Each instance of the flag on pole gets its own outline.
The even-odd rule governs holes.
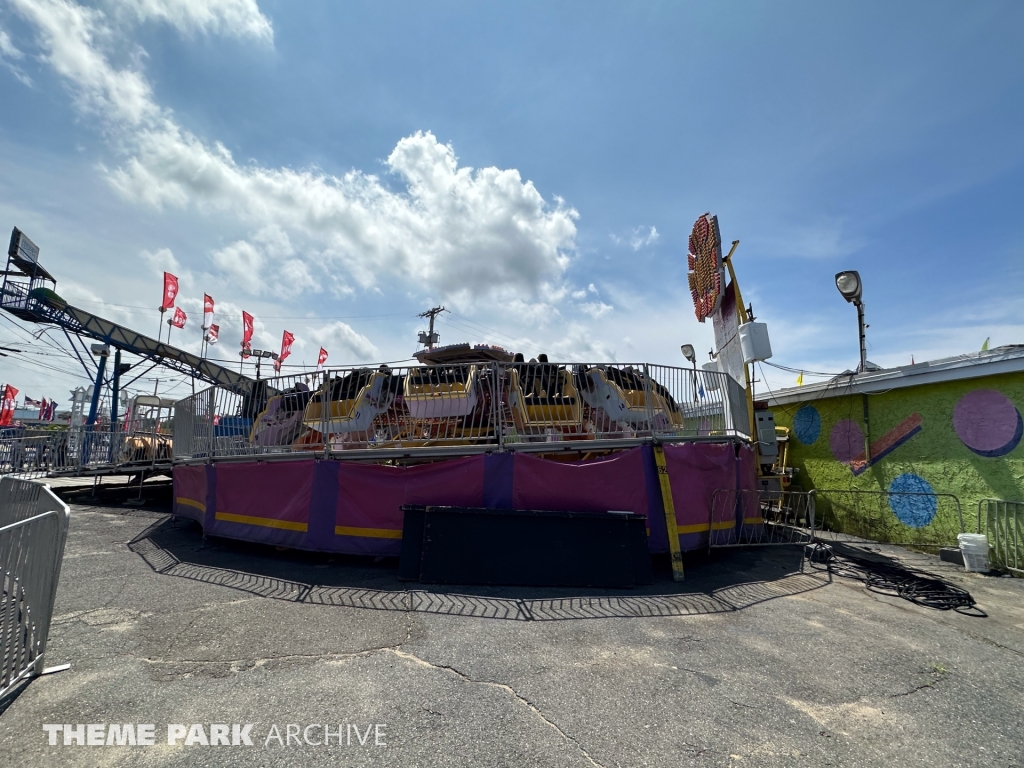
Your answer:
[[[24,399],[24,408],[35,407],[40,407],[43,403],[27,396]]]
[[[328,352],[321,346],[319,353],[317,366],[317,370],[321,370],[328,357]]]
[[[186,313],[180,308],[175,308],[175,311],[171,323],[175,327],[179,328],[179,329],[184,327],[187,319]]]
[[[983,343],[982,348],[981,346],[981,351],[988,351],[989,347],[989,345],[990,337],[987,337]]]
[[[218,342],[219,332],[219,325],[211,324],[208,328],[206,339],[209,344],[215,344]]]
[[[174,307],[175,301],[179,291],[178,278],[168,272],[164,272],[163,301],[160,308],[163,311],[168,310]]]
[[[243,336],[241,344],[243,349],[251,349],[251,342],[254,330],[254,320],[253,316],[243,310],[242,314],[243,328]]]
[[[801,371],[798,376],[796,382],[798,386],[802,386],[803,384],[803,372]]]
[[[274,363],[274,369],[279,372],[283,363],[283,362],[290,354],[292,344],[295,338],[293,334],[286,330],[284,330],[282,339],[281,350],[277,360]]]
[[[212,325],[214,314],[214,310],[215,304],[213,299],[208,295],[204,293],[204,312],[203,327],[208,328]]]
[[[39,413],[37,418],[40,420],[43,420],[47,411],[48,406],[47,399],[44,397],[39,405]]]
[[[11,385],[6,384],[3,393],[2,404],[0,404],[0,426],[9,426],[13,419],[13,414],[15,409],[18,390]]]
[[[44,420],[52,422],[55,417],[55,411],[57,404],[55,401],[49,401],[47,406],[45,412],[41,418]]]

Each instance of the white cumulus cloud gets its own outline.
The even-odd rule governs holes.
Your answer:
[[[312,276],[306,263],[295,256],[296,252],[286,232],[279,227],[271,225],[259,230],[250,240],[240,240],[214,252],[212,256],[213,262],[247,292],[253,295],[292,297],[304,291],[318,292],[321,286]]]
[[[121,156],[118,167],[107,171],[111,184],[126,199],[150,206],[186,208],[229,215],[258,233],[215,252],[213,262],[232,276],[270,263],[258,234],[270,226],[284,233],[299,256],[276,265],[298,286],[348,283],[336,277],[340,271],[360,288],[373,289],[380,280],[404,280],[446,296],[480,299],[509,288],[531,295],[556,290],[575,248],[577,212],[556,198],[550,203],[515,169],[461,167],[453,147],[422,131],[401,139],[384,163],[402,187],[395,192],[374,175],[355,170],[338,177],[314,168],[298,170],[239,163],[221,143],[199,138],[180,125],[173,114],[156,103],[149,83],[140,69],[112,65],[107,49],[114,37],[112,20],[100,10],[86,8],[68,0],[10,0],[21,15],[35,25],[44,56],[70,86],[82,113],[100,118],[116,152]],[[235,7],[247,4],[182,2],[167,5],[183,18],[200,6]],[[250,273],[244,280],[250,290],[258,290]],[[149,10],[153,4],[139,1],[136,6]]]
[[[269,41],[273,40],[273,31],[271,23],[260,11],[255,0],[107,0],[106,5],[116,17],[142,21],[156,20],[168,23],[186,33],[200,32],[252,38]]]
[[[32,86],[32,81],[15,62],[24,58],[24,53],[14,44],[6,30],[0,28],[0,62],[20,81],[27,86]]]
[[[645,246],[650,245],[658,241],[661,236],[653,225],[646,230],[642,227],[638,227],[634,229],[629,242],[634,251],[638,251]]]
[[[310,329],[310,334],[316,342],[327,350],[330,355],[327,366],[343,366],[351,364],[353,360],[357,362],[363,362],[375,359],[379,354],[378,348],[365,336],[359,333],[343,321],[337,321],[328,325]]]

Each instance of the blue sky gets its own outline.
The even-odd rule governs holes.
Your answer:
[[[0,225],[23,228],[42,248],[42,258],[68,300],[153,334],[163,269],[182,276],[181,303],[192,319],[174,341],[199,349],[198,310],[204,290],[219,302],[224,357],[236,355],[242,308],[258,316],[259,343],[276,348],[285,327],[298,336],[292,362],[312,364],[322,343],[336,365],[407,358],[415,348],[416,314],[438,301],[453,310],[439,325],[443,342],[488,341],[533,355],[679,364],[681,342],[711,349],[711,328],[695,321],[686,286],[685,240],[697,215],[716,212],[725,240],[741,239],[736,261],[744,296],[770,328],[777,363],[811,371],[838,372],[857,363],[855,313],[834,290],[833,273],[853,267],[864,276],[871,360],[891,366],[979,349],[986,336],[994,345],[1024,342],[1020,288],[1024,270],[1024,62],[1020,55],[1024,13],[1021,3],[446,3],[258,2],[251,0],[0,0],[0,164]],[[53,356],[0,361],[0,376],[33,396],[60,397],[80,379],[69,359]],[[771,386],[792,385],[793,375],[765,368]],[[0,335],[8,343],[24,337],[5,319]]]

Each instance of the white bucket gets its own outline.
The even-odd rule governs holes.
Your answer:
[[[989,549],[987,536],[983,534],[959,534],[958,539],[963,556],[965,571],[984,573],[989,572]]]

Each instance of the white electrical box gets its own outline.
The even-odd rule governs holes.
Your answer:
[[[720,377],[712,375],[712,376],[701,377],[706,389],[710,391],[714,391],[718,389],[720,384]],[[702,370],[718,374],[720,371],[717,360],[702,364]]]
[[[748,364],[757,361],[763,361],[773,357],[766,323],[750,322],[739,326],[738,333],[744,362]]]
[[[778,454],[778,446],[773,412],[759,409],[755,414],[758,444],[758,451],[762,459],[762,464],[770,464]]]

